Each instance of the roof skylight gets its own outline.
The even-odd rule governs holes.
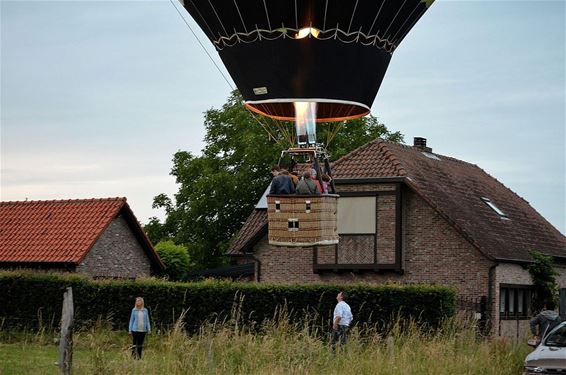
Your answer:
[[[422,152],[422,154],[431,159],[432,159],[440,161],[441,159],[439,157],[432,153],[426,152]]]
[[[509,219],[507,215],[493,203],[490,199],[486,197],[481,197],[482,201],[485,203],[495,212],[503,219]]]

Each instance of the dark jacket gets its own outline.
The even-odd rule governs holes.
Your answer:
[[[288,175],[283,175],[281,174],[274,177],[271,183],[269,194],[295,194],[295,187],[291,179]]]
[[[530,322],[530,327],[532,334],[541,337],[545,336],[555,327],[562,321],[559,315],[556,311],[549,310],[545,310],[540,313],[534,318]],[[539,329],[537,333],[537,325]]]
[[[319,195],[320,193],[314,181],[310,179],[302,179],[298,184],[297,186],[296,193],[300,195]]]

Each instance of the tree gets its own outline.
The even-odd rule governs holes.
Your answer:
[[[551,256],[547,256],[537,251],[533,251],[529,253],[533,259],[533,263],[527,267],[534,285],[534,290],[532,302],[532,310],[535,312],[542,310],[545,303],[550,300],[556,301],[558,297],[558,285],[555,278],[560,274],[554,269],[553,259]]]
[[[153,217],[145,229],[153,242],[169,237],[177,243],[190,244],[191,259],[199,267],[212,267],[222,263],[224,254],[231,238],[239,229],[270,182],[270,166],[277,163],[281,150],[287,148],[292,141],[287,135],[294,134],[294,125],[289,122],[282,122],[261,118],[244,108],[241,96],[235,90],[221,109],[210,109],[205,114],[204,124],[206,129],[205,146],[200,157],[184,150],[175,153],[171,172],[180,188],[173,199],[163,194],[156,196],[153,204],[154,208],[165,208],[166,218],[163,224]],[[374,117],[370,117],[330,124],[318,124],[318,138],[324,140],[336,135],[329,149],[333,161],[373,139],[380,137],[394,141],[403,141],[400,132],[391,132]]]
[[[172,280],[181,280],[187,271],[188,271],[190,262],[188,252],[186,247],[181,245],[176,245],[172,240],[160,241],[155,245],[155,249],[165,266],[164,274]]]

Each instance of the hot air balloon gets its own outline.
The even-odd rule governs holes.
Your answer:
[[[393,52],[434,0],[180,0],[214,46],[243,97],[247,108],[256,113],[277,120],[295,121],[297,146],[282,152],[293,157],[305,156],[321,176],[320,160],[324,160],[326,174],[331,174],[327,150],[316,139],[316,123],[348,120],[368,114],[384,77]],[[268,197],[269,242],[276,245],[293,246],[306,246],[338,243],[336,217],[337,195],[304,198],[288,196]]]
[[[368,114],[383,79],[392,54],[403,39],[430,6],[433,0],[184,0],[184,6],[213,44],[242,95],[248,108],[253,111],[280,120],[295,120],[294,102],[316,102],[316,122],[337,121],[359,117]]]

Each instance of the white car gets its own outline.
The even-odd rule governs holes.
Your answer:
[[[525,362],[525,369],[523,375],[554,374],[566,375],[566,321],[556,327],[546,336],[535,350],[526,357]]]

